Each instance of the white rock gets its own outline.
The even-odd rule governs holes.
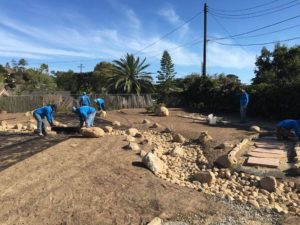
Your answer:
[[[159,217],[155,217],[150,223],[147,224],[149,225],[163,225],[163,222]]]
[[[142,160],[145,166],[149,169],[155,174],[159,174],[165,172],[167,167],[166,166],[163,161],[156,156],[156,155],[151,152],[148,152],[143,158]]]
[[[120,125],[122,124],[118,121],[113,121],[112,125],[118,127],[122,126]]]
[[[155,112],[156,115],[161,116],[169,116],[169,110],[164,106],[160,106],[162,107],[157,108]]]
[[[135,151],[139,151],[140,149],[139,145],[137,143],[133,142],[129,142],[128,145],[125,146],[125,148],[131,150]]]
[[[174,134],[173,137],[173,141],[176,142],[180,143],[184,143],[186,139],[180,134]]]
[[[184,156],[184,152],[182,148],[178,146],[176,146],[171,150],[170,155],[176,157],[176,156],[183,157]]]
[[[97,127],[84,128],[86,127],[82,128],[81,127],[81,132],[83,136],[87,137],[98,138],[104,136],[105,133],[101,128]]]
[[[15,129],[19,131],[22,130],[23,125],[19,123],[15,125],[14,128]]]
[[[249,130],[252,131],[259,133],[261,130],[259,126],[254,126],[256,125],[252,126],[251,126]]]
[[[105,110],[104,112],[102,109],[102,112],[101,110],[99,114],[101,118],[106,118],[107,114]]]
[[[139,131],[135,128],[130,128],[126,130],[126,134],[128,135],[135,136]]]
[[[106,126],[102,129],[107,133],[111,133],[113,131],[113,127],[109,126]]]

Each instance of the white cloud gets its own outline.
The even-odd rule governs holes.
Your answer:
[[[250,52],[246,52],[245,50],[240,47],[234,46],[222,46],[216,43],[211,42],[213,43],[208,42],[207,49],[207,63],[209,67],[235,68],[236,69],[248,69],[253,68],[253,67],[255,60],[255,54]]]
[[[128,17],[130,25],[135,29],[140,29],[141,22],[140,21],[136,15],[136,13],[131,9],[127,9],[126,12],[126,16]]]
[[[164,8],[160,9],[158,13],[159,15],[164,17],[168,22],[175,26],[179,26],[185,22],[179,17],[175,11],[173,6],[170,4],[166,4]],[[189,31],[189,27],[188,24],[186,24],[181,27],[180,30],[180,36],[182,37]]]

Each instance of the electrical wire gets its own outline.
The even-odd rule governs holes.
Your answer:
[[[138,53],[142,52],[148,48],[153,46],[168,36],[172,34],[196,18],[204,12],[202,11],[200,12],[199,12],[189,19],[187,20],[183,23],[169,32],[167,33],[157,40],[153,42],[141,49],[135,52],[134,55],[138,54]]]
[[[251,33],[261,30],[271,27],[275,26],[282,23],[295,19],[300,17],[300,13],[299,15],[294,16],[278,22],[274,23],[261,27],[248,31],[237,34],[231,35],[231,36],[216,38],[210,40],[210,41],[226,39],[236,37],[245,35]]]
[[[279,1],[280,0],[274,0],[263,4],[262,4],[247,8],[239,9],[228,10],[213,8],[215,11],[228,12],[234,12],[239,11],[237,12],[250,10],[262,7],[268,5],[272,4]]]
[[[300,39],[300,37],[295,37],[291,38],[283,40],[275,41],[260,43],[243,44],[238,44],[240,45],[228,43],[224,43],[216,41],[211,41],[213,42],[221,45],[232,46],[259,46],[271,44],[283,42],[287,42],[289,41],[296,40]]]
[[[209,13],[214,15],[215,16],[226,19],[231,19],[235,20],[256,18],[259,17],[268,15],[285,10],[286,9],[288,9],[294,7],[298,5],[300,5],[300,3],[296,3],[296,4],[282,8],[268,12],[264,13],[251,16],[243,16],[235,15],[227,16],[215,13],[216,12],[209,12]]]
[[[263,36],[271,34],[280,32],[291,29],[298,27],[300,27],[300,24],[299,24],[292,26],[277,30],[269,32],[263,33],[260,34],[247,36],[235,37],[235,39],[243,39],[256,37]],[[215,38],[213,37],[208,37],[211,38]]]

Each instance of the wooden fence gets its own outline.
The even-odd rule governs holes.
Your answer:
[[[78,106],[79,104],[78,102],[79,96],[74,96],[52,95],[44,95],[42,96],[18,96],[0,97],[0,110],[9,112],[14,113],[21,112],[25,112],[33,110],[47,104],[57,104],[58,108],[58,111],[69,111],[74,106]],[[150,94],[140,95],[109,95],[111,94],[103,95],[90,95],[92,106],[94,98],[102,97],[105,101],[105,105],[108,110],[127,108],[143,108],[151,106],[154,103]]]

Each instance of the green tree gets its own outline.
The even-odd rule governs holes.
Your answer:
[[[169,55],[168,51],[165,50],[163,53],[160,63],[161,67],[159,71],[157,71],[158,75],[157,74],[158,84],[158,91],[163,99],[168,93],[179,91],[178,87],[177,89],[176,86],[176,85],[174,81],[174,76],[175,78],[176,73],[174,69],[174,65],[172,62],[171,56]]]
[[[96,93],[102,93],[106,92],[106,82],[108,79],[109,78],[113,76],[113,64],[108,62],[104,62],[104,61],[99,63],[95,66],[94,71],[92,75],[91,80],[92,91]]]
[[[114,74],[111,78],[109,78],[107,82],[108,86],[108,90],[112,92],[123,93],[134,93],[139,94],[143,92],[147,92],[152,91],[153,86],[152,83],[152,78],[149,72],[144,71],[150,64],[145,64],[146,58],[144,58],[141,62],[139,57],[135,58],[133,54],[129,54],[127,53],[124,57],[119,60],[114,60],[113,70]]]

